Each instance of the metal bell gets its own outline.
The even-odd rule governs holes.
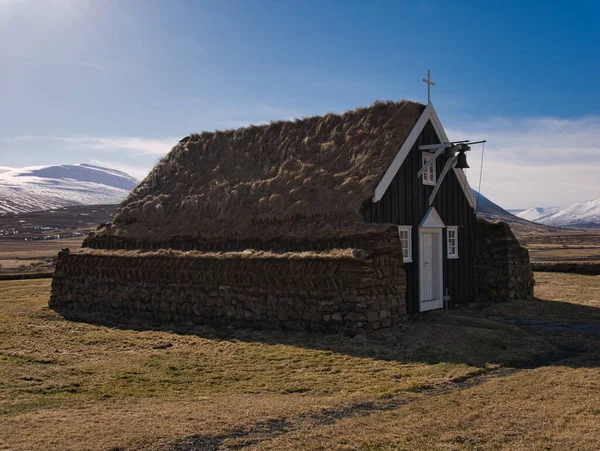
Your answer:
[[[458,155],[457,162],[455,166],[455,168],[464,169],[471,167],[468,165],[466,156],[465,151],[461,148]]]

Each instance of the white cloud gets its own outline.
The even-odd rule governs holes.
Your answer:
[[[25,135],[8,138],[0,138],[0,165],[18,167],[52,164],[93,163],[102,166],[122,170],[137,178],[142,179],[157,162],[178,142],[179,138],[159,138],[155,139],[136,137],[107,137],[85,136],[66,137],[48,136],[29,136]]]
[[[137,165],[125,164],[121,161],[117,160],[100,160],[91,158],[89,161],[89,163],[100,166],[119,170],[124,172],[136,178],[141,181],[146,177],[152,168],[149,166],[141,166]]]
[[[448,127],[448,133],[452,139],[487,139],[481,193],[505,208],[527,208],[533,206],[562,206],[600,197],[600,116],[575,119],[547,118],[542,117],[521,120],[501,118]],[[44,164],[57,164],[61,162],[91,162],[122,170],[142,179],[152,166],[177,143],[179,138],[151,138],[120,136],[112,137],[84,136],[17,136],[9,138],[0,138],[0,153],[3,157],[0,163],[13,166]],[[261,122],[266,117],[286,119],[300,116],[299,111],[285,111],[264,106],[251,109],[222,108],[217,110],[212,118],[202,122],[221,128],[226,120],[232,121],[232,127]],[[471,186],[477,190],[481,157],[481,145],[474,145],[468,157],[471,168],[467,172]]]
[[[37,136],[23,135],[14,137],[0,139],[0,141],[8,144],[19,145],[28,144],[28,146],[35,145],[39,147],[43,147],[49,144],[53,146],[60,145],[66,146],[72,149],[87,149],[98,150],[108,152],[120,152],[125,151],[130,154],[139,155],[150,155],[161,156],[166,154],[179,140],[179,138],[168,138],[152,139],[137,137],[105,137],[83,136],[66,137],[46,136]]]
[[[197,122],[204,125],[205,130],[213,129],[218,130],[234,129],[253,125],[260,125],[267,124],[272,121],[283,120],[293,120],[307,115],[299,109],[278,108],[267,104],[251,104],[249,105],[220,106],[200,114],[196,118]]]
[[[560,206],[600,197],[600,178],[597,173],[600,168],[600,117],[591,117],[572,119],[542,117],[519,120],[502,118],[483,122],[475,122],[465,126],[447,128],[451,139],[486,139],[482,187],[482,194],[505,208],[525,208],[535,206]],[[482,150],[481,145],[474,145],[468,156],[470,168],[467,173],[472,187],[477,190]]]
[[[136,154],[153,155],[157,155],[161,156],[166,154],[179,140],[179,138],[153,139],[148,139],[137,137],[76,137],[74,138],[61,138],[74,145],[84,147],[109,151],[119,151],[124,150]]]

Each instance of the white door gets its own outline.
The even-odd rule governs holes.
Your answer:
[[[424,233],[423,236],[423,301],[428,301],[433,300],[435,296],[434,283],[434,276],[433,271],[435,263],[433,257],[433,246],[434,236],[430,233]]]
[[[443,284],[442,280],[443,274],[442,275],[441,246],[441,229],[437,230],[421,230],[421,243],[420,286],[421,290],[420,297],[420,311],[427,311],[444,307],[441,288]]]

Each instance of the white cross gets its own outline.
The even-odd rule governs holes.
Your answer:
[[[430,90],[431,86],[435,86],[435,82],[431,81],[430,75],[430,71],[428,68],[428,77],[426,80],[424,77],[423,82],[424,82],[428,84],[428,103],[430,103]]]

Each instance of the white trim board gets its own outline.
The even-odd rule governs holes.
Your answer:
[[[446,226],[434,207],[430,207],[424,216],[419,226],[421,228],[445,228]]]
[[[392,162],[379,183],[375,189],[373,200],[373,202],[378,202],[382,198],[402,164],[405,160],[414,144],[418,138],[429,119],[433,108],[433,104],[429,103],[417,121]]]
[[[459,245],[458,232],[459,226],[447,226],[446,235],[446,247],[447,251],[446,255],[447,259],[459,259]],[[450,233],[454,233],[454,237],[455,243],[454,245],[455,249],[454,253],[450,253]]]
[[[398,229],[400,238],[402,240],[401,232],[407,232],[407,252],[408,253],[404,254],[404,247],[403,250],[403,263],[413,263],[412,250],[412,226],[408,226],[398,225]]]
[[[419,227],[419,311],[421,312],[443,308],[443,294],[444,282],[443,271],[444,261],[442,253],[443,251],[443,228],[439,227]],[[432,234],[435,238],[436,243],[435,248],[435,259],[437,282],[436,292],[437,296],[433,299],[427,300],[424,299],[424,286],[425,280],[424,276],[423,239],[423,234]]]
[[[431,101],[425,109],[415,124],[379,183],[375,189],[373,198],[373,202],[378,202],[383,196],[418,138],[428,121],[430,120],[440,142],[444,143],[449,142],[448,138]],[[465,175],[461,169],[453,168],[454,172],[470,206],[474,209],[476,208],[476,200]]]

